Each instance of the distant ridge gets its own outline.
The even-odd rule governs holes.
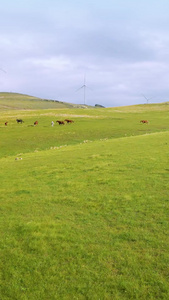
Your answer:
[[[44,99],[28,95],[18,93],[6,92],[0,92],[0,110],[23,110],[44,109],[71,108],[88,108],[93,107],[87,105],[81,104],[77,104],[69,103],[51,99]]]

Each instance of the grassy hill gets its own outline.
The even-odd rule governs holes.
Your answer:
[[[113,108],[67,109],[69,108],[26,110],[9,110],[1,111],[0,120],[0,167],[0,208],[1,212],[0,241],[0,298],[4,300],[11,299],[35,299],[39,300],[56,299],[117,299],[169,299],[168,271],[169,255],[169,223],[168,219],[169,211],[168,191],[169,187],[168,147],[169,143],[169,106],[165,104],[155,104]],[[73,119],[75,123],[58,126],[56,119],[63,120],[67,118]],[[16,118],[23,118],[24,124],[16,124]],[[146,125],[139,122],[144,118],[150,122]],[[32,126],[35,120],[39,121],[38,126]],[[51,126],[52,119],[56,124]],[[3,125],[8,120],[8,126]]]
[[[0,111],[5,110],[14,110],[31,109],[29,110],[36,109],[49,109],[68,108],[85,108],[89,106],[85,105],[79,105],[53,100],[42,99],[35,97],[27,95],[15,93],[2,93],[1,91],[0,96]]]

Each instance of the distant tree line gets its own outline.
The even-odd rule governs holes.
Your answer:
[[[105,108],[105,107],[99,104],[95,104],[95,107],[100,107]]]

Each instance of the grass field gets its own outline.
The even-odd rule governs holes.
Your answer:
[[[0,299],[5,300],[30,300],[81,299],[116,299],[169,299],[169,224],[168,220],[169,212],[169,108],[167,104],[98,109],[81,109],[15,110],[2,111],[0,118],[0,147],[1,151],[0,166],[0,208],[1,212],[0,227]],[[73,119],[75,123],[62,126],[56,125],[56,121],[67,117]],[[24,124],[16,124],[16,118],[23,118]],[[140,119],[148,119],[150,124],[141,124]],[[37,119],[40,123],[34,128],[33,123]],[[55,123],[54,127],[50,126],[52,119]],[[3,125],[5,121],[9,121],[8,126]]]
[[[89,106],[85,105],[79,105],[71,103],[62,102],[60,101],[47,99],[43,99],[27,95],[15,93],[4,93],[0,92],[0,110],[2,111],[15,110],[20,110],[24,109],[28,110],[37,109],[47,109],[52,108],[50,109],[67,108],[86,108]]]

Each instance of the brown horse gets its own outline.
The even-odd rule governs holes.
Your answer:
[[[60,125],[64,125],[65,124],[64,121],[61,121],[57,120],[56,122]]]
[[[5,122],[5,126],[7,126],[8,122]]]
[[[148,125],[148,120],[141,120],[140,123],[147,123]]]
[[[66,121],[68,123],[74,123],[74,121],[69,119],[65,119],[64,121]]]
[[[35,121],[34,124],[34,126],[38,125],[38,121]]]

